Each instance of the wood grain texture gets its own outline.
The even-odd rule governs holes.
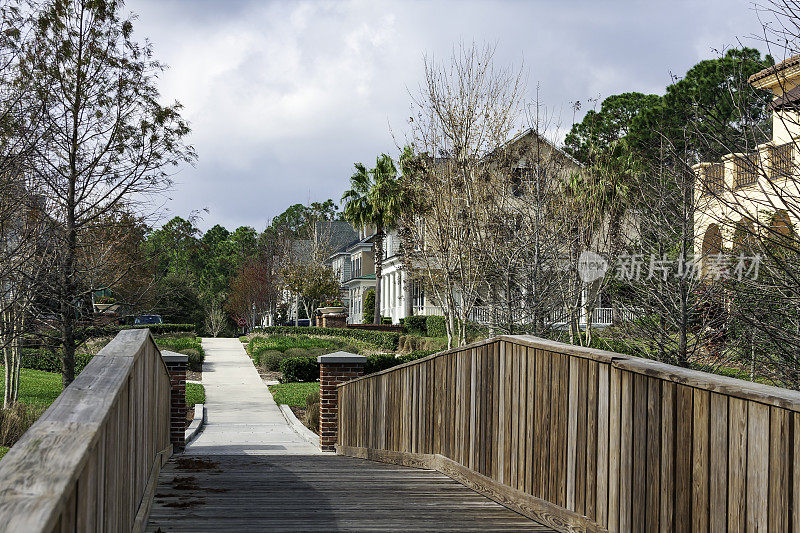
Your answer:
[[[765,405],[751,402],[748,405],[748,443],[747,466],[747,530],[756,532],[767,531],[768,523],[768,508],[767,504],[769,469],[769,423],[770,407]]]
[[[159,486],[147,530],[207,532],[223,531],[318,532],[343,531],[464,531],[543,532],[552,530],[476,492],[480,486],[493,491],[496,483],[482,477],[471,477],[462,484],[435,470],[410,468],[387,462],[377,462],[343,456],[207,456],[214,466],[211,470],[192,470],[188,464],[173,460],[160,473]],[[430,457],[444,465],[459,465],[452,460],[439,455]],[[182,480],[189,481],[188,486],[176,489],[173,485]]]
[[[142,504],[147,505],[146,480],[159,453],[169,446],[169,398],[170,382],[167,369],[148,330],[125,330],[100,351],[8,453],[0,464],[0,505],[5,531],[130,530]],[[132,428],[143,428],[139,434],[134,434]]]
[[[359,446],[358,435],[375,433],[375,428],[387,424],[386,445],[391,451],[437,454],[496,484],[578,514],[607,531],[800,530],[800,467],[797,460],[800,393],[740,381],[617,354],[556,343],[527,336],[504,336],[438,354],[339,386],[350,393],[342,395],[342,416],[355,418],[343,426],[340,445]],[[388,402],[386,410],[372,410],[361,383],[368,385],[371,398]],[[407,397],[413,398],[414,408],[403,407]]]

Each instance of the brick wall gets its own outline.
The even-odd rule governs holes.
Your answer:
[[[347,328],[347,315],[343,314],[337,314],[335,315],[322,315],[321,323],[321,327],[326,328]]]
[[[339,352],[338,353],[321,356],[317,359],[320,363],[320,448],[324,451],[334,451],[338,433],[338,402],[337,385],[346,382],[363,375],[366,357]]]
[[[162,357],[167,367],[170,377],[171,385],[170,408],[170,440],[173,446],[174,451],[182,451],[185,447],[185,434],[187,410],[185,396],[187,361],[187,356],[170,352],[162,352]]]

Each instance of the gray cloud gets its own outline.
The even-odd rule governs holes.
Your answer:
[[[159,85],[165,98],[181,100],[193,128],[192,140],[200,156],[196,167],[180,170],[164,218],[208,207],[201,227],[250,225],[260,229],[290,204],[341,196],[355,160],[370,164],[381,151],[397,155],[389,127],[401,138],[409,108],[409,90],[415,91],[421,81],[423,53],[444,59],[458,41],[497,42],[497,61],[526,65],[530,101],[538,82],[542,101],[551,113],[560,116],[562,134],[573,120],[570,102],[589,99],[631,90],[660,93],[670,81],[670,73],[683,74],[690,66],[743,39],[744,45],[759,45],[746,37],[758,32],[758,22],[748,1],[662,2],[562,1],[510,2],[284,2],[205,0],[129,0],[127,7],[139,15],[135,33],[154,42],[157,57],[170,65]]]

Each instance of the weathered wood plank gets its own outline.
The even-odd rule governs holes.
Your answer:
[[[586,431],[587,440],[586,449],[586,480],[585,484],[586,498],[585,516],[594,520],[597,516],[597,462],[598,456],[597,451],[598,429],[598,368],[599,364],[595,361],[587,361],[587,398]]]
[[[609,438],[608,497],[608,531],[613,532],[620,531],[620,464],[621,458],[620,454],[621,428],[621,391],[622,371],[612,366],[610,372]]]
[[[729,425],[728,448],[728,531],[735,532],[742,532],[746,530],[747,475],[748,419],[748,401],[736,398],[729,398]]]
[[[767,531],[768,525],[768,508],[767,504],[769,471],[769,434],[770,406],[748,401],[747,470],[747,530],[756,532]]]
[[[598,363],[597,443],[596,506],[596,520],[602,527],[609,527],[608,522],[609,489],[610,485],[609,468],[609,407],[611,398],[610,385],[610,365]]]
[[[660,512],[659,516],[660,530],[665,533],[673,531],[675,527],[675,517],[674,513],[675,499],[675,458],[674,451],[676,432],[676,384],[669,382],[661,382],[661,443],[660,502]]]
[[[577,450],[578,414],[579,375],[578,366],[579,362],[577,358],[569,358],[570,369],[569,388],[569,396],[567,450],[566,483],[566,508],[572,511],[576,511],[576,472]]]
[[[659,531],[661,482],[660,478],[661,470],[661,449],[660,445],[661,435],[661,381],[656,378],[647,378],[647,410],[646,473],[646,493],[645,522],[644,526],[646,531]]]
[[[791,461],[789,444],[790,434],[790,419],[789,414],[786,410],[776,407],[770,407],[770,430],[769,434],[770,446],[768,462],[769,466],[768,521],[768,531],[789,531],[789,493],[788,489],[791,483],[790,472]]]
[[[675,525],[677,531],[690,531],[692,523],[692,457],[693,443],[692,436],[693,414],[693,390],[689,387],[679,384],[676,389],[676,401],[675,472]]]
[[[692,482],[692,529],[699,532],[708,531],[709,525],[709,462],[710,392],[696,389],[693,392],[693,414],[694,418],[693,433]]]
[[[333,529],[443,531],[552,531],[517,512],[536,514],[547,520],[551,511],[558,512],[552,505],[524,494],[520,494],[443,456],[427,455],[420,459],[451,475],[452,479],[436,471],[408,468],[347,457],[231,456],[208,457],[215,463],[215,472],[194,471],[172,460],[161,473],[159,490],[147,530],[209,530],[329,531]],[[195,488],[175,490],[171,482],[176,478],[191,478]],[[383,460],[403,460],[413,454],[379,451]],[[491,501],[485,495],[501,501],[503,506]]]
[[[116,530],[130,529],[142,494],[135,493],[145,487],[136,481],[140,476],[137,452],[130,447],[136,440],[129,430],[140,418],[153,421],[147,425],[145,451],[154,450],[168,437],[169,407],[160,406],[149,413],[134,413],[140,398],[153,390],[152,383],[139,390],[135,371],[153,369],[152,380],[163,388],[170,386],[167,370],[148,330],[128,330],[120,333],[94,358],[13,447],[0,464],[0,491],[2,495],[3,527],[10,531],[47,531],[61,529],[72,531],[80,527],[99,528],[108,523]],[[151,359],[146,366],[135,365],[139,359]]]
[[[728,465],[728,397],[712,392],[710,402],[710,492],[709,513],[710,521],[709,528],[712,532],[727,531],[727,487]]]

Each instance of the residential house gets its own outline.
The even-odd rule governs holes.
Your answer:
[[[704,273],[708,274],[714,256],[736,248],[739,236],[769,228],[786,235],[791,234],[793,225],[797,224],[797,201],[800,197],[795,169],[799,163],[797,145],[800,129],[798,114],[800,107],[800,54],[752,75],[748,81],[754,88],[770,91],[772,95],[772,139],[749,153],[729,153],[716,162],[696,164],[693,168],[697,177],[696,194],[699,201],[695,217],[695,256],[701,259]],[[787,201],[795,203],[787,206]]]

